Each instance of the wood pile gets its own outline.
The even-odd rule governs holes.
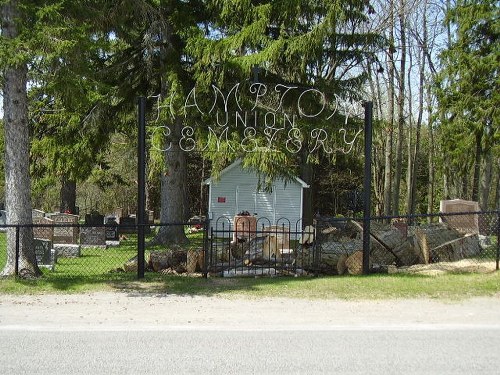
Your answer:
[[[389,266],[409,266],[417,264],[426,264],[447,261],[456,261],[474,256],[480,253],[479,239],[477,234],[462,234],[444,223],[411,227],[398,221],[397,225],[372,222],[370,228],[370,269],[385,269]],[[321,230],[317,229],[320,258],[318,267],[322,272],[342,275],[346,273],[354,275],[362,274],[363,254],[363,227],[361,223],[354,221],[350,221],[342,228],[336,228],[329,226]]]
[[[168,270],[175,274],[201,272],[204,268],[204,253],[202,249],[184,249],[180,247],[178,248],[169,249],[161,251],[151,251],[147,263],[149,271],[160,272],[167,273],[164,271]]]
[[[312,273],[361,275],[363,271],[363,224],[353,220],[345,222],[338,226],[315,227],[307,226],[297,241],[292,243],[289,233],[278,227],[270,228],[253,236],[234,239],[228,238],[212,244],[213,252],[208,253],[208,272],[228,277],[241,276],[268,276],[288,274],[292,275]],[[388,224],[372,222],[370,226],[370,269],[383,271],[396,267],[407,267],[418,264],[429,264],[441,262],[454,262],[477,256],[481,250],[478,234],[461,233],[444,223],[415,226],[409,226],[403,222]],[[167,251],[152,251],[147,262],[149,269],[158,272],[169,270],[178,273],[192,273],[204,269],[205,256],[202,250],[188,250],[180,248],[175,248]],[[129,269],[134,269],[134,265],[130,265]]]

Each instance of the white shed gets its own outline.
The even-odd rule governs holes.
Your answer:
[[[310,188],[304,181],[298,178],[286,182],[282,179],[273,180],[271,191],[263,191],[258,189],[258,177],[255,171],[243,168],[241,159],[238,159],[222,171],[218,180],[210,178],[203,182],[209,186],[209,195],[208,214],[213,227],[217,226],[218,221],[229,219],[232,225],[234,216],[244,211],[256,216],[259,222],[265,223],[269,220],[270,225],[290,223],[291,230],[301,230],[303,203],[303,188]]]

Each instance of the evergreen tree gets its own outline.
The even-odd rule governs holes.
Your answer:
[[[116,51],[116,43],[107,30],[103,29],[101,15],[105,11],[104,4],[99,1],[85,2],[67,1],[53,6],[45,10],[39,20],[39,34],[34,47],[38,51],[35,59],[31,62],[30,79],[32,83],[30,91],[31,116],[34,126],[34,139],[32,147],[32,153],[35,182],[35,191],[43,191],[59,182],[61,187],[60,211],[75,213],[76,183],[87,178],[96,164],[104,168],[101,155],[117,126],[116,115],[117,100],[113,83],[107,74],[109,56]],[[50,25],[53,27],[47,32],[41,32]]]
[[[240,82],[250,85],[255,66],[260,68],[259,81],[269,85],[270,92],[276,84],[298,87],[297,93],[275,94],[274,103],[278,103],[286,96],[279,111],[292,112],[300,93],[313,87],[324,93],[329,113],[335,112],[336,96],[357,100],[364,98],[362,88],[367,74],[361,67],[361,62],[373,59],[376,48],[382,44],[381,36],[366,31],[367,14],[373,10],[368,1],[316,1],[240,1],[209,1],[214,16],[208,28],[211,32],[207,35],[201,30],[189,40],[188,48],[195,62],[196,81],[199,86],[214,84],[227,89]],[[305,116],[298,116],[296,126],[299,134],[296,139],[301,145],[301,152],[291,153],[286,149],[289,134],[288,129],[277,134],[271,151],[267,145],[270,133],[256,131],[254,142],[261,147],[255,152],[233,152],[237,147],[231,147],[208,154],[216,168],[239,156],[244,156],[244,165],[255,169],[270,177],[296,175],[298,171],[306,182],[313,183],[312,163],[320,161],[320,153],[327,151],[331,152],[330,160],[335,160],[335,153],[347,148],[339,131],[346,121],[341,110],[339,113],[328,119],[314,120]],[[315,148],[314,130],[322,128],[330,135],[327,147]],[[317,97],[302,103],[310,113],[316,113],[324,103],[322,97]],[[245,128],[228,138],[228,143],[238,145],[245,139]],[[312,205],[305,203],[308,213]],[[247,94],[246,99],[251,102],[251,96]],[[245,97],[239,96],[243,102]]]
[[[1,19],[2,23],[1,38],[1,65],[3,69],[3,97],[5,148],[5,183],[6,189],[5,196],[8,224],[27,225],[32,224],[31,183],[29,169],[29,147],[30,141],[28,115],[27,80],[27,69],[28,58],[23,52],[17,52],[19,47],[23,47],[25,42],[23,38],[27,21],[26,15],[22,10],[18,1],[13,0],[1,3]],[[33,230],[28,227],[20,227],[19,232],[19,264],[21,269],[26,269],[36,276],[41,273],[37,266],[33,243]],[[16,257],[16,228],[9,228],[7,235],[7,262],[1,274],[6,275],[13,275],[15,271]]]
[[[442,122],[440,127],[442,148],[449,168],[456,172],[460,179],[458,183],[463,187],[457,193],[478,201],[481,160],[491,160],[491,154],[500,140],[500,111],[498,107],[500,100],[500,82],[499,78],[500,46],[499,40],[500,24],[498,1],[492,0],[459,0],[448,12],[447,17],[455,33],[448,48],[441,55],[442,70],[438,77],[437,95]],[[481,202],[482,208],[487,209],[487,202]],[[471,184],[469,180],[470,175],[474,176]],[[471,185],[472,189],[466,189]]]

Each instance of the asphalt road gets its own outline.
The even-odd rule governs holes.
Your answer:
[[[234,330],[193,328],[188,330],[179,329],[145,330],[129,330],[124,327],[112,331],[102,330],[64,330],[54,331],[14,329],[0,331],[0,369],[6,374],[358,374],[500,374],[500,328],[462,329],[407,327],[403,330],[387,327],[346,329],[310,330],[306,328],[299,330]]]
[[[500,374],[500,297],[480,298],[454,302],[426,300],[342,301],[337,300],[313,301],[273,298],[260,300],[159,295],[141,296],[118,293],[85,295],[0,296],[0,374],[292,374]]]

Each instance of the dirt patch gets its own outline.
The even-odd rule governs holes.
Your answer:
[[[407,267],[401,267],[397,268],[395,267],[389,268],[389,273],[393,273],[416,274],[430,276],[436,276],[445,274],[468,273],[490,273],[496,270],[496,261],[481,261],[466,259],[454,262],[443,262],[424,265],[423,264],[419,264]]]

